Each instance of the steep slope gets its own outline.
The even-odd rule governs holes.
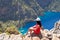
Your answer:
[[[0,19],[1,21],[14,20],[20,20],[20,24],[24,24],[23,23],[28,21],[33,20],[38,16],[42,16],[41,15],[43,16],[44,11],[48,11],[48,10],[52,11],[56,10],[54,11],[60,11],[59,7],[60,9],[59,3],[60,1],[58,0],[48,0],[50,1],[46,0],[0,0]]]

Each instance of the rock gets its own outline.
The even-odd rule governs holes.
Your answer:
[[[16,36],[14,34],[10,35],[10,36],[9,40],[14,40],[12,39]]]
[[[44,37],[40,40],[50,40],[48,38]]]
[[[23,36],[21,34],[15,35],[14,34],[8,35],[5,33],[0,34],[0,40],[50,40],[48,39],[55,40],[60,40],[60,20],[56,22],[54,26],[55,27],[50,30],[50,31],[46,29],[42,30],[41,29],[42,39],[39,38],[41,37],[35,36],[31,37],[30,33],[28,32],[26,36],[23,38]]]
[[[20,35],[16,35],[12,34],[11,36],[10,34],[10,39],[8,40],[22,40],[22,36],[19,34]]]
[[[49,37],[47,35],[49,31],[50,30],[45,29],[45,30],[42,31],[41,29],[41,33],[43,37]]]
[[[1,34],[0,35],[0,40],[22,40],[22,35],[21,34],[17,35],[12,34],[10,35],[5,34],[7,33],[3,33]]]
[[[33,40],[42,40],[38,37],[33,37]]]
[[[27,37],[23,40],[40,40],[40,38],[35,36],[36,37]]]
[[[12,39],[15,40],[22,40],[22,37],[19,35],[14,35],[16,36]]]
[[[6,33],[2,33],[1,35],[0,33],[0,40],[3,40],[6,35]]]
[[[9,40],[9,35],[5,35],[3,40]]]
[[[58,39],[56,34],[53,34],[53,36],[52,40],[60,40]]]
[[[26,36],[24,39],[25,40],[31,40],[31,37]]]
[[[58,34],[60,34],[60,20],[56,22],[53,29],[52,28],[53,33]]]

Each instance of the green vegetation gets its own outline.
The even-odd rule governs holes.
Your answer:
[[[19,33],[16,27],[12,25],[11,27],[7,27],[7,29],[5,31],[6,33],[11,34],[19,34]]]
[[[17,21],[12,21],[2,22],[1,20],[0,25],[0,33],[4,33],[11,34],[19,34],[19,31],[17,29],[19,28],[15,26],[17,26],[19,22]]]

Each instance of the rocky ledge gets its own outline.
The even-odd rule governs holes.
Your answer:
[[[32,37],[30,36],[29,38],[29,34],[28,34],[24,36],[20,34],[16,35],[13,34],[9,35],[8,35],[5,33],[0,34],[0,40],[60,40],[60,20],[56,22],[54,26],[55,27],[50,30],[46,30],[48,29],[41,30],[42,39],[41,37],[41,39],[37,36]]]

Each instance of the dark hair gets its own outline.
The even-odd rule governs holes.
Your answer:
[[[36,21],[38,25],[39,23],[40,27],[42,26],[41,23],[41,21]]]

